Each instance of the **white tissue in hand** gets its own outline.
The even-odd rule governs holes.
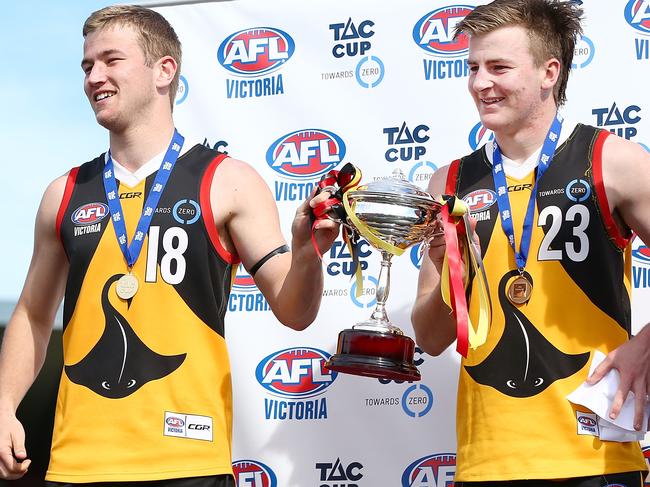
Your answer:
[[[586,407],[599,416],[600,439],[611,441],[636,441],[643,438],[644,434],[647,430],[648,417],[650,413],[650,406],[647,404],[641,431],[634,430],[634,394],[630,391],[616,419],[610,419],[609,413],[613,404],[620,379],[617,369],[612,369],[597,383],[592,386],[584,383],[567,396],[568,400],[575,404]],[[595,350],[589,372],[590,376],[598,365],[606,358],[605,354]]]

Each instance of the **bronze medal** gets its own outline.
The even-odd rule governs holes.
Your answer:
[[[138,290],[139,284],[137,277],[130,272],[128,274],[124,274],[116,283],[116,292],[119,298],[126,300],[130,299],[136,294]]]
[[[532,293],[532,284],[527,278],[521,275],[511,282],[507,290],[507,297],[513,304],[518,305],[526,303],[529,301]]]

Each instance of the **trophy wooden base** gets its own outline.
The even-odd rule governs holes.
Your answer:
[[[410,337],[390,332],[355,329],[346,329],[339,333],[337,352],[325,364],[325,368],[338,372],[369,377],[406,381],[419,381],[421,377],[420,372],[413,363],[415,344]]]

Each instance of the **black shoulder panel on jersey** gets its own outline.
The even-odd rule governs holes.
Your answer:
[[[624,261],[622,252],[612,240],[605,226],[598,201],[593,178],[593,146],[600,129],[579,124],[566,142],[559,147],[548,170],[539,182],[537,201],[539,215],[550,207],[560,208],[563,219],[555,235],[548,233],[552,231],[552,218],[548,218],[543,228],[545,235],[553,238],[549,242],[549,248],[563,250],[564,256],[560,261],[567,274],[595,305],[612,318],[629,333],[631,324],[631,307],[628,293],[624,285]]]
[[[70,259],[70,266],[66,286],[63,316],[63,325],[64,329],[69,321],[75,308],[81,287],[90,263],[99,242],[110,221],[110,217],[106,207],[98,206],[107,204],[101,175],[104,164],[104,154],[80,166],[70,200],[64,215],[61,226],[61,236],[64,248]],[[87,208],[88,216],[85,223],[76,224],[72,217],[83,207]],[[100,225],[99,231],[90,233],[81,231],[88,229],[90,225]]]

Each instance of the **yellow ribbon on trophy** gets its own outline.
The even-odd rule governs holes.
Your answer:
[[[348,195],[344,193],[342,199],[343,206],[347,217],[352,223],[358,233],[366,239],[369,243],[375,247],[395,255],[401,255],[404,250],[384,241],[375,235],[371,228],[359,219],[355,214],[354,210],[356,202],[350,204]],[[363,280],[360,267],[358,265],[355,273],[356,283],[356,298],[360,297],[363,290],[362,286]],[[367,186],[356,186],[355,191],[367,189]]]
[[[476,248],[474,239],[475,233],[470,224],[468,205],[460,198],[444,195],[437,200],[444,205],[441,212],[446,248],[441,277],[441,292],[443,300],[453,311],[457,322],[457,351],[466,358],[469,347],[475,349],[486,341],[491,319],[491,303],[485,270],[483,266],[480,250]],[[465,291],[472,279],[477,279],[477,286],[479,303],[478,310],[478,318],[475,327],[469,316]],[[462,273],[463,261],[470,272]],[[457,227],[462,221],[463,227]]]
[[[350,204],[349,199],[350,198],[344,197],[342,201],[345,209],[347,218],[352,222],[361,235],[365,238],[374,246],[389,253],[399,256],[406,250],[393,245],[376,236],[372,229],[358,218],[355,214],[354,209],[356,205],[356,201]],[[367,189],[367,186],[358,186],[355,191],[363,190]]]

